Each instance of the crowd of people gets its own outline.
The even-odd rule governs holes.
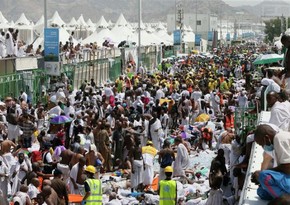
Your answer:
[[[269,107],[272,107],[270,123],[274,124],[285,131],[289,131],[289,103],[285,90],[287,90],[287,75],[282,75],[283,71],[270,70],[265,66],[255,67],[252,62],[257,54],[269,51],[267,47],[256,47],[244,45],[222,47],[213,52],[210,56],[190,54],[186,57],[165,59],[159,71],[144,73],[136,73],[132,76],[121,76],[113,83],[98,87],[93,79],[83,82],[78,90],[67,89],[67,78],[62,78],[62,86],[46,94],[47,98],[33,106],[26,93],[21,91],[21,96],[7,96],[0,104],[0,136],[1,144],[0,177],[1,196],[4,202],[10,200],[16,204],[68,204],[71,196],[83,196],[81,201],[86,204],[132,204],[140,203],[155,204],[198,204],[217,205],[225,203],[232,204],[237,203],[242,189],[250,153],[251,143],[255,141],[262,146],[270,146],[265,151],[265,161],[263,169],[268,169],[272,165],[273,151],[282,148],[277,155],[278,168],[271,171],[256,172],[253,176],[253,181],[262,185],[257,192],[261,198],[269,200],[275,199],[288,192],[287,187],[288,181],[283,188],[276,186],[272,194],[264,183],[275,184],[268,176],[286,178],[283,174],[278,175],[277,171],[287,173],[287,149],[288,137],[281,134],[284,141],[280,143],[273,128],[263,129],[258,128],[253,135],[248,135],[254,130],[245,130],[240,121],[235,122],[235,114],[238,110],[251,114],[262,109],[266,93]],[[209,157],[211,162],[208,167],[192,164],[191,158],[200,158],[202,153],[205,158]],[[289,37],[285,40],[290,44]]]
[[[41,57],[39,56],[44,56],[44,50],[41,44],[36,47],[32,44],[28,44],[19,38],[19,31],[13,28],[9,28],[6,32],[1,30],[0,37],[0,59],[3,58],[19,57],[36,56]],[[84,51],[95,51],[98,47],[96,43],[92,43],[81,46],[81,43],[74,44],[74,32],[72,32],[68,40],[64,42],[60,42],[60,46],[59,51],[64,57],[64,59],[70,62],[74,62],[78,59],[82,57]],[[108,47],[106,44],[102,46]]]
[[[33,48],[33,44],[31,44],[27,45],[26,43],[19,39],[19,32],[18,30],[13,28],[9,28],[5,33],[5,31],[1,31],[0,38],[0,59],[3,58],[17,57],[32,56],[42,56],[43,54],[43,50],[41,45],[40,44],[37,48]]]

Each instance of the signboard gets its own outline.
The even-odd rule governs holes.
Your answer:
[[[209,31],[208,34],[208,41],[213,41],[213,31]]]
[[[15,65],[16,71],[30,70],[37,69],[38,67],[38,62],[36,57],[28,57],[24,58],[16,58],[15,61]]]
[[[234,39],[234,41],[237,40],[237,33],[234,33],[233,41]]]
[[[45,62],[44,66],[45,68],[46,74],[55,76],[59,76],[61,75],[60,68],[60,63],[58,62]]]
[[[226,36],[226,41],[230,41],[230,33],[227,33]]]
[[[59,29],[57,28],[46,28],[44,34],[44,60],[47,62],[58,62],[59,60]]]
[[[195,46],[200,46],[201,36],[201,34],[195,34]]]
[[[245,32],[247,33],[242,33],[242,38],[249,38],[254,37],[254,33],[250,32]]]
[[[173,38],[174,45],[181,45],[181,31],[179,30],[175,30],[173,33],[173,34],[174,40]]]
[[[55,75],[59,76],[60,74],[59,55],[59,29],[57,28],[45,28],[44,33],[44,57],[46,73],[49,75]]]

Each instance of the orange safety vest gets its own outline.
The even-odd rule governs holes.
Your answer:
[[[232,115],[230,115],[230,118],[227,114],[225,117],[225,129],[230,128],[234,128],[234,116]]]

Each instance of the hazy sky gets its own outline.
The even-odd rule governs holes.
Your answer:
[[[225,2],[231,6],[235,6],[248,5],[255,5],[263,1],[264,0],[224,0],[224,2]],[[269,0],[274,2],[277,1],[282,1],[280,0]],[[286,2],[290,3],[290,0],[283,0]]]

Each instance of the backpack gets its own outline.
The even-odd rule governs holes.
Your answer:
[[[166,168],[164,167],[171,166],[172,165],[173,159],[171,155],[171,153],[166,153],[162,159],[160,164],[161,168]]]
[[[31,161],[32,163],[40,161],[42,161],[42,155],[41,151],[33,151],[31,154]]]

